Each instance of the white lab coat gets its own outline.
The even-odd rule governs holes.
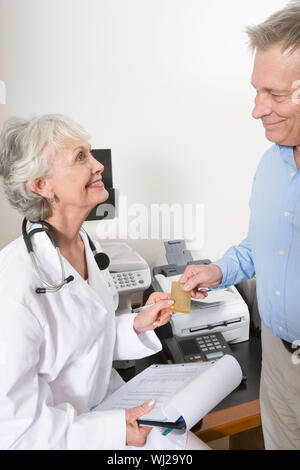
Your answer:
[[[125,449],[126,427],[124,410],[104,411],[89,411],[92,407],[100,403],[106,395],[121,385],[122,379],[112,368],[112,360],[135,359],[153,354],[161,349],[161,345],[154,332],[136,335],[133,329],[133,314],[114,317],[118,302],[118,295],[108,270],[99,271],[89,246],[86,234],[82,230],[81,234],[84,241],[88,268],[89,285],[64,258],[66,276],[73,275],[75,279],[56,293],[38,294],[34,290],[42,284],[33,267],[22,237],[18,238],[0,252],[0,449]],[[33,247],[46,278],[55,283],[60,282],[61,272],[56,252],[46,234],[38,233],[32,239]]]

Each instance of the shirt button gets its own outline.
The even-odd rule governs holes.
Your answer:
[[[285,254],[284,250],[280,250],[279,253],[280,255],[284,255]]]
[[[279,331],[283,331],[283,329],[280,325],[279,327]]]
[[[296,174],[293,172],[291,172],[290,175],[292,177]]]
[[[277,296],[280,296],[280,291],[277,290],[275,293]]]
[[[286,217],[290,216],[290,213],[289,212],[285,212],[284,215]]]

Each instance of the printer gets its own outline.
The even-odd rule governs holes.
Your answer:
[[[151,286],[151,272],[147,263],[138,252],[127,244],[122,242],[103,242],[101,245],[104,252],[109,256],[110,260],[109,270],[119,295],[119,304],[116,313],[118,315],[131,312],[133,306],[142,304],[143,296],[143,292]]]
[[[249,313],[247,305],[234,285],[223,289],[212,289],[208,291],[208,296],[204,299],[191,299],[191,310],[190,314],[180,313],[174,312],[170,321],[173,335],[179,339],[185,338],[201,334],[208,334],[220,332],[228,343],[237,343],[245,341],[249,339]],[[172,281],[178,281],[188,264],[209,264],[211,260],[193,260],[190,252],[185,249],[185,240],[174,240],[165,243],[166,251],[166,257],[171,264],[153,268],[153,288],[158,291],[171,292],[171,287]]]

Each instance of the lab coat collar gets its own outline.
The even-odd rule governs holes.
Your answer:
[[[66,258],[62,256],[65,272],[65,277],[72,275],[75,279],[62,287],[58,292],[63,292],[63,290],[67,290],[76,296],[85,297],[90,301],[94,301],[101,304],[105,309],[114,308],[114,304],[111,286],[109,277],[104,275],[99,269],[89,245],[87,234],[81,229],[80,234],[85,246],[85,251],[88,270],[88,282],[84,280],[68,261]],[[35,255],[36,255],[39,267],[46,279],[53,284],[57,284],[61,282],[61,270],[59,260],[55,249],[50,240],[45,232],[36,233],[32,238],[32,243]],[[43,287],[42,283],[37,275],[37,287]],[[40,226],[36,224],[29,229],[31,229]],[[48,295],[55,295],[55,293],[49,293]]]
[[[106,306],[114,309],[115,307],[114,303],[113,296],[115,290],[112,279],[109,275],[105,275],[105,270],[101,271],[98,266],[95,260],[94,255],[90,247],[87,234],[82,228],[80,233],[82,238],[85,245],[85,250],[88,272],[88,282],[83,280],[79,274],[81,281],[93,291],[98,297],[101,302],[104,298],[106,303],[110,304]]]

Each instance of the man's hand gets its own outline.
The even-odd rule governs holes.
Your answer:
[[[154,405],[154,400],[150,400],[137,407],[126,410],[126,444],[139,447],[143,447],[146,443],[147,437],[150,432],[152,428],[151,427],[139,426],[139,425],[136,419],[150,412]]]
[[[150,300],[155,302],[154,305],[142,311],[135,317],[134,322],[134,329],[137,334],[152,330],[167,323],[170,319],[173,313],[170,309],[170,306],[175,302],[167,299],[171,298],[169,294],[159,293],[155,293],[150,295],[146,306]],[[160,299],[158,298],[162,298],[166,300],[159,300],[155,301],[155,299]],[[157,294],[156,297],[154,294]]]
[[[183,274],[179,280],[180,283],[184,284],[184,291],[191,291],[191,296],[197,299],[205,298],[207,294],[206,290],[200,288],[207,288],[216,286],[220,284],[223,278],[223,274],[221,270],[218,266],[213,264],[207,265],[188,265]]]

